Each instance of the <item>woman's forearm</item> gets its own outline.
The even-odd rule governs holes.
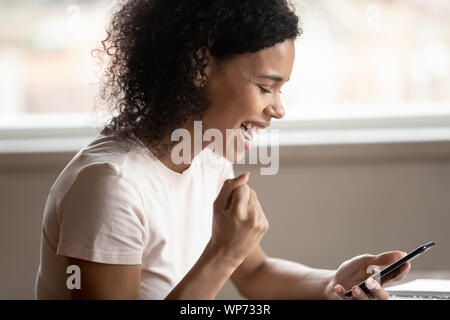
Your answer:
[[[208,244],[199,259],[185,276],[168,295],[164,300],[187,300],[191,299],[193,300],[214,299],[215,297],[232,274],[238,265],[230,261],[225,259],[215,250]]]
[[[268,257],[261,267],[249,278],[246,287],[245,297],[249,299],[327,299],[326,294],[326,288],[336,271],[332,270],[316,269],[291,261],[276,258]]]

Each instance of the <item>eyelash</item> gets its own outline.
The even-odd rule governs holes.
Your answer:
[[[261,86],[258,86],[264,95],[265,94],[272,93],[270,90],[266,89]],[[282,94],[281,90],[280,89],[279,93]]]

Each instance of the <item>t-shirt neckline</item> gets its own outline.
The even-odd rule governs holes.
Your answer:
[[[197,165],[197,160],[198,156],[195,157],[192,161],[189,167],[186,169],[181,173],[174,171],[173,170],[169,168],[157,158],[149,148],[143,144],[141,140],[138,137],[140,145],[140,146],[147,155],[155,164],[157,166],[170,177],[177,180],[183,179],[191,176],[195,166]]]

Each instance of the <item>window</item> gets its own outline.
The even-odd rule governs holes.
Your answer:
[[[96,95],[98,91],[98,79],[99,67],[91,55],[91,50],[96,47],[106,34],[104,30],[106,14],[110,8],[111,1],[90,0],[84,1],[70,1],[42,0],[38,1],[20,0],[0,0],[0,71],[0,116],[2,125],[10,125],[15,122],[24,123],[34,123],[39,126],[54,116],[78,119],[72,115],[93,112]]]
[[[322,0],[299,0],[297,4],[297,11],[303,22],[304,33],[296,43],[296,60],[290,83],[286,84],[284,100],[287,110],[287,119],[328,119],[412,116],[450,115],[450,19],[450,1],[440,0],[399,0],[385,1],[351,0],[330,1]]]
[[[392,119],[396,117],[415,117],[435,119],[450,115],[450,4],[449,0],[343,0],[337,1],[315,0],[296,0],[297,11],[303,23],[304,32],[296,44],[296,58],[290,82],[284,86],[282,98],[287,112],[286,119],[291,129],[309,121],[340,120],[347,121],[353,119]],[[0,0],[0,122],[0,128],[29,127],[45,129],[59,123],[63,126],[84,127],[93,123],[98,89],[99,68],[90,53],[105,36],[104,28],[114,1],[100,0]],[[330,122],[323,122],[326,129]]]

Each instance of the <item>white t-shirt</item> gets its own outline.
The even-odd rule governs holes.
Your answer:
[[[232,164],[206,148],[195,158],[189,168],[180,174],[169,169],[152,155],[145,146],[129,150],[129,140],[118,140],[100,133],[91,143],[80,151],[62,172],[51,189],[47,200],[42,224],[40,265],[37,276],[35,293],[37,299],[66,299],[71,295],[66,283],[71,273],[67,273],[67,256],[107,264],[142,265],[141,299],[163,299],[195,264],[210,238],[212,229],[213,203],[225,180],[234,176]]]

